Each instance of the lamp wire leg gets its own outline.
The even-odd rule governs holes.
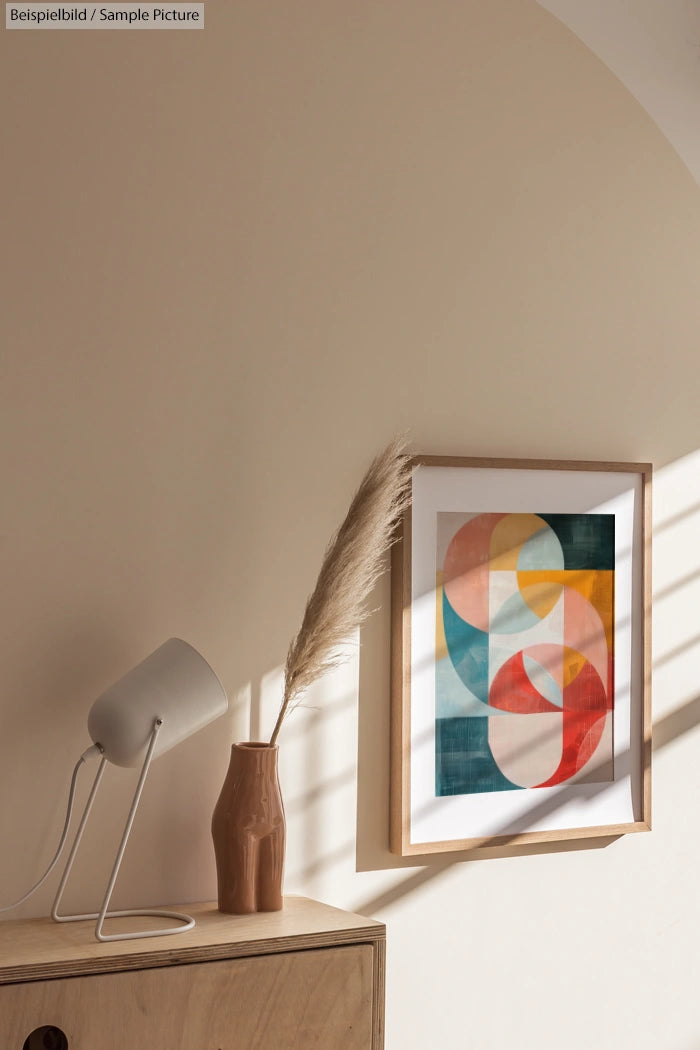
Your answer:
[[[108,884],[100,911],[95,913],[68,915],[59,914],[58,907],[102,777],[106,760],[102,758],[59,886],[52,910],[54,921],[62,922],[96,919],[95,936],[98,941],[105,942],[160,936],[179,933],[194,927],[196,921],[186,914],[165,910],[136,909],[109,911],[109,905],[151,762],[158,735],[163,722],[159,718],[154,721],[151,737]],[[175,927],[126,933],[108,934],[103,933],[103,925],[106,918],[127,917],[146,916],[174,919],[182,924]]]
[[[77,921],[83,919],[95,918],[96,915],[86,914],[65,916],[60,914],[58,910],[63,893],[70,874],[77,851],[103,775],[107,759],[102,757],[91,788],[75,837],[57,892],[52,909],[52,918],[58,922]]]

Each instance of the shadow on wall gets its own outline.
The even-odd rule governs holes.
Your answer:
[[[614,837],[522,846],[505,846],[459,853],[401,858],[389,853],[389,750],[390,722],[389,687],[389,574],[384,575],[371,602],[382,609],[363,629],[361,654],[356,638],[348,641],[347,662],[316,683],[284,726],[280,750],[280,774],[289,824],[286,891],[305,893],[368,914],[378,913],[463,862],[603,848],[614,841]],[[700,704],[696,672],[700,643],[695,612],[700,602],[700,552],[696,543],[700,518],[700,452],[659,471],[654,480],[654,647],[653,651],[654,751],[659,752],[700,724]],[[244,684],[232,700],[230,717],[235,739],[266,739],[272,729],[282,693],[282,667],[267,671],[250,667],[252,684]],[[542,814],[557,801],[546,801],[538,809]]]
[[[379,911],[431,881],[456,864],[467,861],[531,855],[603,848],[615,841],[620,836],[607,836],[594,839],[569,840],[565,842],[516,847],[505,846],[452,854],[447,860],[443,857],[434,860],[431,856],[404,858],[394,858],[384,867],[400,867],[422,865],[421,870],[385,892],[359,905],[357,910],[370,914]],[[700,723],[700,694],[653,725],[653,752],[657,751]],[[556,798],[532,809],[533,818],[539,817],[556,808]],[[600,791],[606,790],[606,785],[601,785]],[[358,855],[359,851],[359,836],[358,832]]]
[[[696,541],[700,516],[699,451],[660,470],[654,478],[655,520],[653,530],[653,693],[655,710],[659,712],[653,726],[653,752],[659,751],[700,723],[700,695],[688,695],[688,682],[694,678],[683,673],[688,660],[697,661],[700,636],[687,628],[695,622],[692,614],[700,597],[700,555]],[[421,866],[421,870],[386,891],[362,902],[357,909],[372,914],[426,884],[459,862],[607,847],[616,836],[557,843],[515,847],[506,846],[455,853],[449,856],[397,857],[388,852],[389,765],[388,673],[385,666],[390,641],[388,624],[384,623],[383,630],[367,638],[363,647],[360,678],[358,780],[357,866],[362,871]],[[534,811],[539,817],[556,805],[556,798],[537,806]]]
[[[389,852],[389,668],[390,630],[388,612],[372,618],[363,631],[361,655],[355,640],[348,643],[348,661],[315,685],[285,724],[280,749],[280,772],[289,824],[286,890],[331,899],[368,914],[377,913],[462,862],[604,848],[616,840],[614,836],[521,846],[505,846],[441,855],[398,857]],[[655,716],[653,747],[657,753],[700,723],[700,696],[693,687],[700,637],[691,627],[700,596],[700,557],[695,540],[700,522],[700,453],[658,471],[654,483],[654,609],[653,692]],[[241,709],[248,709],[250,739],[265,738],[274,721],[282,691],[282,667],[261,675],[240,693]],[[389,610],[389,574],[379,584],[371,604]],[[536,813],[542,816],[558,803],[554,797],[537,806]],[[401,880],[400,870],[414,869]],[[605,791],[604,783],[592,790]]]

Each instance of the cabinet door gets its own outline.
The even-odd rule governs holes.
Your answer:
[[[69,1050],[336,1050],[368,1050],[372,1045],[372,996],[373,948],[369,945],[356,945],[119,973],[40,981],[0,987],[0,1047],[4,1050],[21,1050],[29,1033],[43,1025],[54,1025],[65,1033]]]

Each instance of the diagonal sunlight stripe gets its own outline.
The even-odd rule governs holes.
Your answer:
[[[357,904],[355,910],[370,916],[396,902],[442,874],[458,863],[510,855],[509,850],[517,849],[517,856],[526,855],[584,849],[600,848],[608,845],[619,836],[610,836],[592,840],[570,840],[566,842],[527,845],[516,847],[505,845],[484,850],[466,851],[432,863],[383,893]],[[660,719],[653,727],[652,750],[657,752],[700,723],[700,693],[679,708]],[[550,801],[532,808],[533,816],[541,817],[553,808]],[[600,785],[600,792],[605,791],[609,785]],[[426,855],[425,860],[430,861],[433,855]]]

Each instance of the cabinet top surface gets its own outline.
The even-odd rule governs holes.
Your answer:
[[[196,920],[195,928],[184,933],[137,940],[100,943],[94,938],[94,920],[55,924],[49,918],[0,922],[0,984],[47,978],[199,962],[342,944],[382,940],[386,930],[382,923],[302,897],[285,897],[283,911],[240,916],[220,914],[215,903],[177,905],[175,910],[184,911]],[[147,927],[148,920],[141,916],[134,920],[111,919],[104,931],[111,932]],[[163,922],[153,919],[154,927]]]

